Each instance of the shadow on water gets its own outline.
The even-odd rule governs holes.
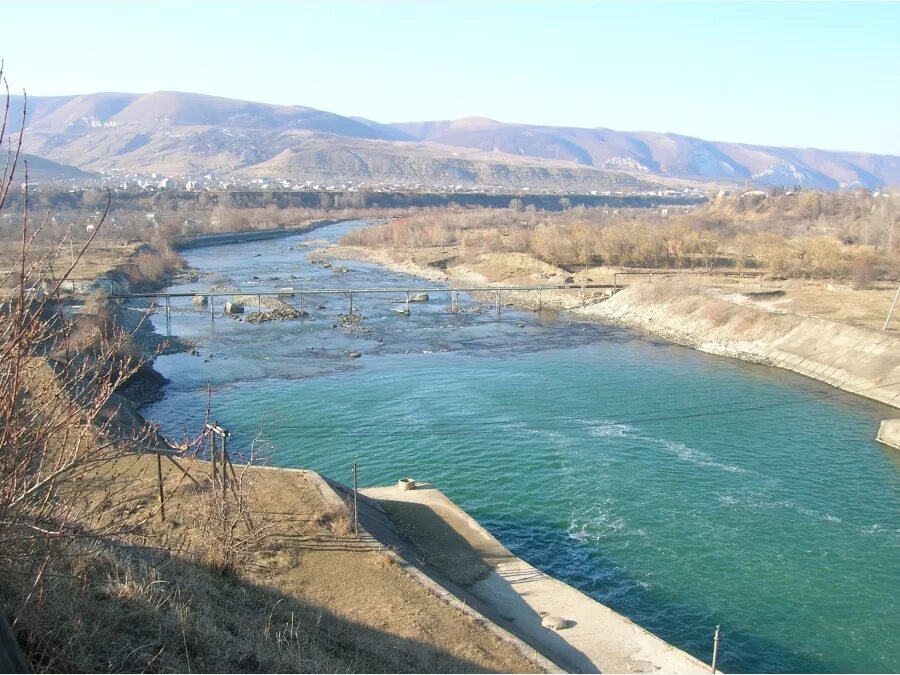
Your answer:
[[[711,662],[714,627],[717,623],[723,626],[717,667],[726,672],[842,672],[841,668],[774,642],[756,633],[752,627],[731,625],[727,613],[701,609],[702,599],[693,605],[687,605],[659,592],[643,586],[595,548],[578,541],[553,524],[530,516],[527,521],[478,513],[473,515],[517,556],[554,577],[564,579],[574,587],[637,623],[650,632],[707,663]],[[620,591],[622,587],[629,589],[624,595]],[[588,574],[590,570],[600,571],[595,575]]]

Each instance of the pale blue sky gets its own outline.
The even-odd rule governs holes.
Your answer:
[[[829,3],[655,4],[500,2],[77,2],[53,3],[33,1],[3,5],[0,14],[0,49],[12,87],[37,95],[112,91],[145,92],[164,90],[190,91],[275,103],[298,104],[387,122],[481,116],[514,122],[676,132],[710,139],[900,154],[900,4]]]

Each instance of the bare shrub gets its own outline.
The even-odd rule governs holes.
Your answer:
[[[864,251],[857,255],[852,264],[852,281],[853,287],[857,290],[863,290],[868,289],[876,273],[874,256],[870,252]]]
[[[158,249],[154,248],[140,251],[133,261],[132,268],[129,274],[129,282],[136,287],[149,283],[158,282],[183,267],[184,261],[176,251],[165,245]]]
[[[60,258],[60,245],[35,258],[30,251],[43,226],[31,227],[28,197],[28,168],[24,162],[25,196],[21,218],[16,284],[0,305],[0,462],[0,599],[13,619],[13,628],[20,629],[20,617],[36,616],[33,629],[41,624],[40,609],[46,605],[46,585],[79,551],[80,542],[121,532],[128,526],[113,516],[129,501],[119,476],[128,469],[128,453],[150,442],[150,430],[119,423],[116,393],[144,363],[143,357],[135,358],[130,335],[101,315],[82,328],[62,310],[61,289],[92,242],[92,235],[66,265]],[[5,174],[9,178],[0,188],[0,211],[4,208],[17,169],[18,152],[13,149]],[[92,335],[90,340],[78,340],[79,333]],[[49,281],[42,272],[51,270]],[[102,226],[109,204],[99,222]]]

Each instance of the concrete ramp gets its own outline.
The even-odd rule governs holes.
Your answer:
[[[406,555],[412,557],[421,568],[459,598],[569,672],[630,672],[707,673],[710,667],[687,653],[670,645],[626,618],[568,585],[540,571],[516,557],[486,530],[442,493],[431,485],[420,485],[416,490],[403,491],[393,487],[362,490],[363,494],[379,504],[384,514],[375,528],[376,533],[386,526],[383,518],[388,518],[395,531],[388,535],[396,547],[400,538],[406,540]],[[553,629],[544,625],[554,623],[565,628]]]

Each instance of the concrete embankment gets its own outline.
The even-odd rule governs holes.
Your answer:
[[[887,420],[882,420],[877,437],[878,441],[893,448],[900,450],[900,419],[891,419]]]
[[[709,672],[709,666],[657,637],[607,607],[516,557],[486,530],[442,493],[431,485],[421,485],[413,490],[400,490],[394,487],[365,489],[362,494],[368,499],[360,522],[387,546],[391,546],[458,599],[569,672],[647,672],[692,673]]]
[[[776,313],[687,290],[644,283],[630,287],[605,302],[576,310],[579,315],[647,331],[672,341],[707,352],[787,369],[895,407],[900,407],[900,340],[893,334],[845,325],[816,318]]]
[[[210,233],[180,237],[173,242],[173,248],[180,251],[190,248],[194,248],[272,239],[303,233],[340,222],[341,218],[315,221],[296,226],[261,230],[221,233]]]
[[[587,304],[581,307],[576,285],[572,291],[543,292],[543,308],[567,310],[586,320],[615,324],[648,332],[673,342],[709,353],[786,369],[895,407],[900,407],[900,338],[895,334],[857,327],[816,318],[775,312],[709,295],[695,288],[668,279],[652,283],[642,282],[633,284],[608,299],[588,298]],[[390,253],[355,247],[331,247],[330,252],[336,257],[365,259],[395,270],[431,280],[459,285],[506,285],[506,280],[494,282],[463,264],[445,271],[407,261],[398,263]],[[536,309],[534,293],[507,293],[502,301],[524,309]]]

